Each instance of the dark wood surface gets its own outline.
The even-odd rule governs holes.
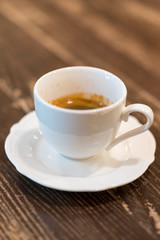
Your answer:
[[[56,239],[60,240],[77,239],[97,240],[101,239],[118,240],[124,239],[128,240],[145,239],[160,239],[160,116],[160,0],[154,0],[121,0],[39,0],[35,1],[27,0],[0,0],[0,102],[1,106],[0,123],[0,240],[43,240]],[[28,112],[34,109],[33,98],[33,87],[37,79],[46,72],[59,68],[73,65],[86,65],[100,67],[112,72],[122,78],[128,89],[128,97],[127,104],[138,102],[150,105],[156,116],[151,130],[157,140],[156,160],[139,179],[127,185],[112,190],[93,193],[74,193],[58,191],[38,185],[17,172],[15,168],[7,158],[4,149],[5,139],[9,132],[10,127]],[[139,120],[143,121],[141,115]]]

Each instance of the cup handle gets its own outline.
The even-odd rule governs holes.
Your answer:
[[[133,112],[137,112],[141,113],[145,116],[147,120],[146,123],[141,126],[127,132],[114,139],[112,143],[107,147],[107,150],[109,150],[116,145],[122,141],[139,134],[149,129],[153,122],[154,116],[152,109],[148,106],[143,104],[132,104],[124,108],[121,118],[121,120],[125,121],[126,123],[128,120],[129,114]]]

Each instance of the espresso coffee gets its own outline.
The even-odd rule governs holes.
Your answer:
[[[84,110],[95,109],[104,107],[108,106],[110,102],[109,99],[104,97],[105,96],[89,93],[76,93],[72,94],[57,98],[52,100],[51,103],[52,104],[59,107],[64,108],[78,110]]]

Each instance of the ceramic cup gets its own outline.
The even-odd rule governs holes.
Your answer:
[[[41,77],[36,83],[34,89],[35,108],[41,131],[44,137],[52,147],[60,153],[70,158],[79,159],[87,158],[96,155],[104,149],[107,148],[108,150],[123,140],[141,133],[147,130],[151,125],[153,121],[153,113],[150,107],[142,104],[133,104],[125,107],[127,92],[125,85],[118,77],[107,71],[98,68],[78,66],[79,67],[71,67],[59,69],[48,73]],[[79,92],[86,92],[98,94],[110,99],[113,104],[103,108],[88,110],[76,110],[61,108],[47,103],[52,100],[69,94],[77,93]],[[146,123],[138,128],[131,130],[120,136],[116,137],[117,132],[122,121],[128,121],[128,115],[133,112],[139,112],[146,116]]]

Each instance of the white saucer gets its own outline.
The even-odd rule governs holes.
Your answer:
[[[50,147],[43,137],[38,127],[38,124],[35,112],[33,111],[22,118],[17,124],[13,125],[5,142],[5,150],[9,159],[21,174],[44,186],[56,189],[68,191],[100,191],[120,186],[131,182],[140,177],[154,160],[154,156],[156,145],[155,140],[151,132],[147,131],[135,137],[129,139],[117,145],[108,152],[105,150],[95,157],[84,160],[72,160],[64,157]],[[119,133],[125,132],[129,129],[134,128],[141,125],[135,118],[130,116],[128,123],[122,123]]]

